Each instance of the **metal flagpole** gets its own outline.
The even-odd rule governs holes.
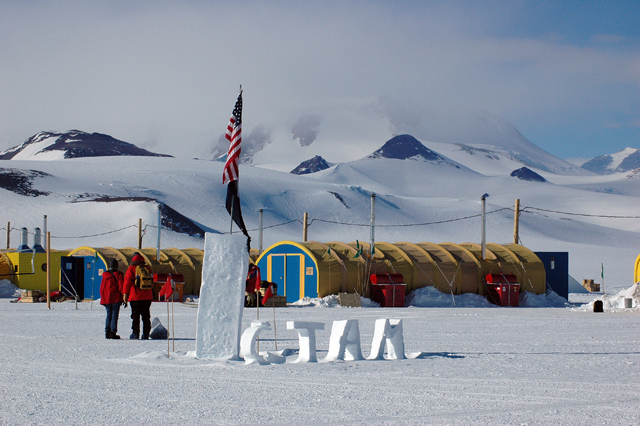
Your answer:
[[[167,308],[167,331],[170,324],[169,305],[168,300],[166,300],[167,295],[166,297],[165,295],[165,300]],[[170,358],[170,342],[169,335],[167,335],[167,357]]]
[[[46,273],[47,301],[47,309],[51,309],[51,295],[50,297],[51,289],[51,261],[50,238],[50,232],[47,232],[46,237],[47,242],[46,253]]]
[[[172,326],[172,338],[173,350],[175,353],[175,322],[174,305],[175,295],[174,297],[175,289],[175,283],[172,278],[171,283],[172,288],[171,303],[171,312],[172,322],[171,320]]]
[[[258,257],[261,253],[262,255],[263,241],[263,209],[260,209],[259,212],[259,250]]]
[[[256,295],[256,307],[257,317],[257,321],[259,321],[259,308],[260,300],[259,295],[260,297],[259,287],[262,287],[259,285],[260,286],[255,289]],[[258,335],[256,338],[257,347],[257,351],[259,355],[259,344],[260,340]]]
[[[276,315],[275,304],[273,300],[272,303],[273,307],[274,325],[274,334],[275,348],[276,352],[278,350],[277,345],[277,336],[276,319]]]
[[[232,196],[232,200],[230,216],[231,216],[230,227],[230,234],[232,234],[233,224],[233,216],[235,200],[235,197]],[[228,183],[231,184],[231,183],[232,182]]]

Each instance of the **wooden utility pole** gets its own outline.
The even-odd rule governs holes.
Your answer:
[[[10,247],[10,232],[11,226],[9,221],[7,224],[7,229],[6,244],[6,248],[9,249]]]
[[[515,202],[514,215],[514,241],[513,239],[514,244],[519,244],[519,218],[520,200],[516,198]]]
[[[142,248],[142,218],[139,218],[138,221],[138,242],[137,247],[140,251]]]
[[[308,212],[304,212],[303,221],[303,242],[305,242],[307,241],[308,229]]]

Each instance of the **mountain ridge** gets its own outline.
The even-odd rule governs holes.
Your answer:
[[[615,173],[625,173],[640,168],[640,150],[629,147],[612,154],[601,155],[593,158],[584,163],[581,167],[594,173],[601,175],[609,175]]]
[[[22,144],[0,153],[0,160],[52,160],[76,158],[111,156],[142,156],[173,157],[166,154],[159,154],[140,148],[133,144],[116,139],[109,135],[98,133],[89,133],[78,130],[70,130],[65,132],[41,131],[27,139]]]

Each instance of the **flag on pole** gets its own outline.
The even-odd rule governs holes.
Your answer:
[[[250,238],[242,217],[238,190],[239,168],[238,163],[241,150],[242,105],[242,89],[239,94],[226,131],[226,137],[230,143],[226,161],[223,172],[223,184],[228,183],[226,202],[226,209],[232,217],[232,219],[248,239],[248,247],[250,243]]]
[[[170,276],[169,275],[166,282],[163,286],[159,293],[159,296],[165,296],[165,301],[167,301],[173,292],[172,284],[172,280]]]
[[[272,283],[270,283],[268,287],[262,300],[262,304],[264,307],[270,297],[271,298],[273,296],[272,287]]]
[[[243,220],[240,204],[240,200],[238,194],[238,180],[230,181],[227,188],[226,208],[233,220],[243,233],[245,235],[250,239],[249,235]]]
[[[239,94],[226,131],[226,138],[229,140],[230,144],[223,172],[223,184],[237,180],[239,172],[238,167],[238,162],[241,151],[242,105],[242,89]]]

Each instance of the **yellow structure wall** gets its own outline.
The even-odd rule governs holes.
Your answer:
[[[14,275],[8,278],[20,289],[31,290],[38,290],[44,293],[47,289],[47,271],[46,263],[47,257],[46,253],[30,253],[10,252],[5,254],[10,261],[12,265]],[[52,251],[50,255],[51,257],[51,270],[50,274],[51,291],[60,290],[60,265],[61,257],[66,255],[68,252]]]

